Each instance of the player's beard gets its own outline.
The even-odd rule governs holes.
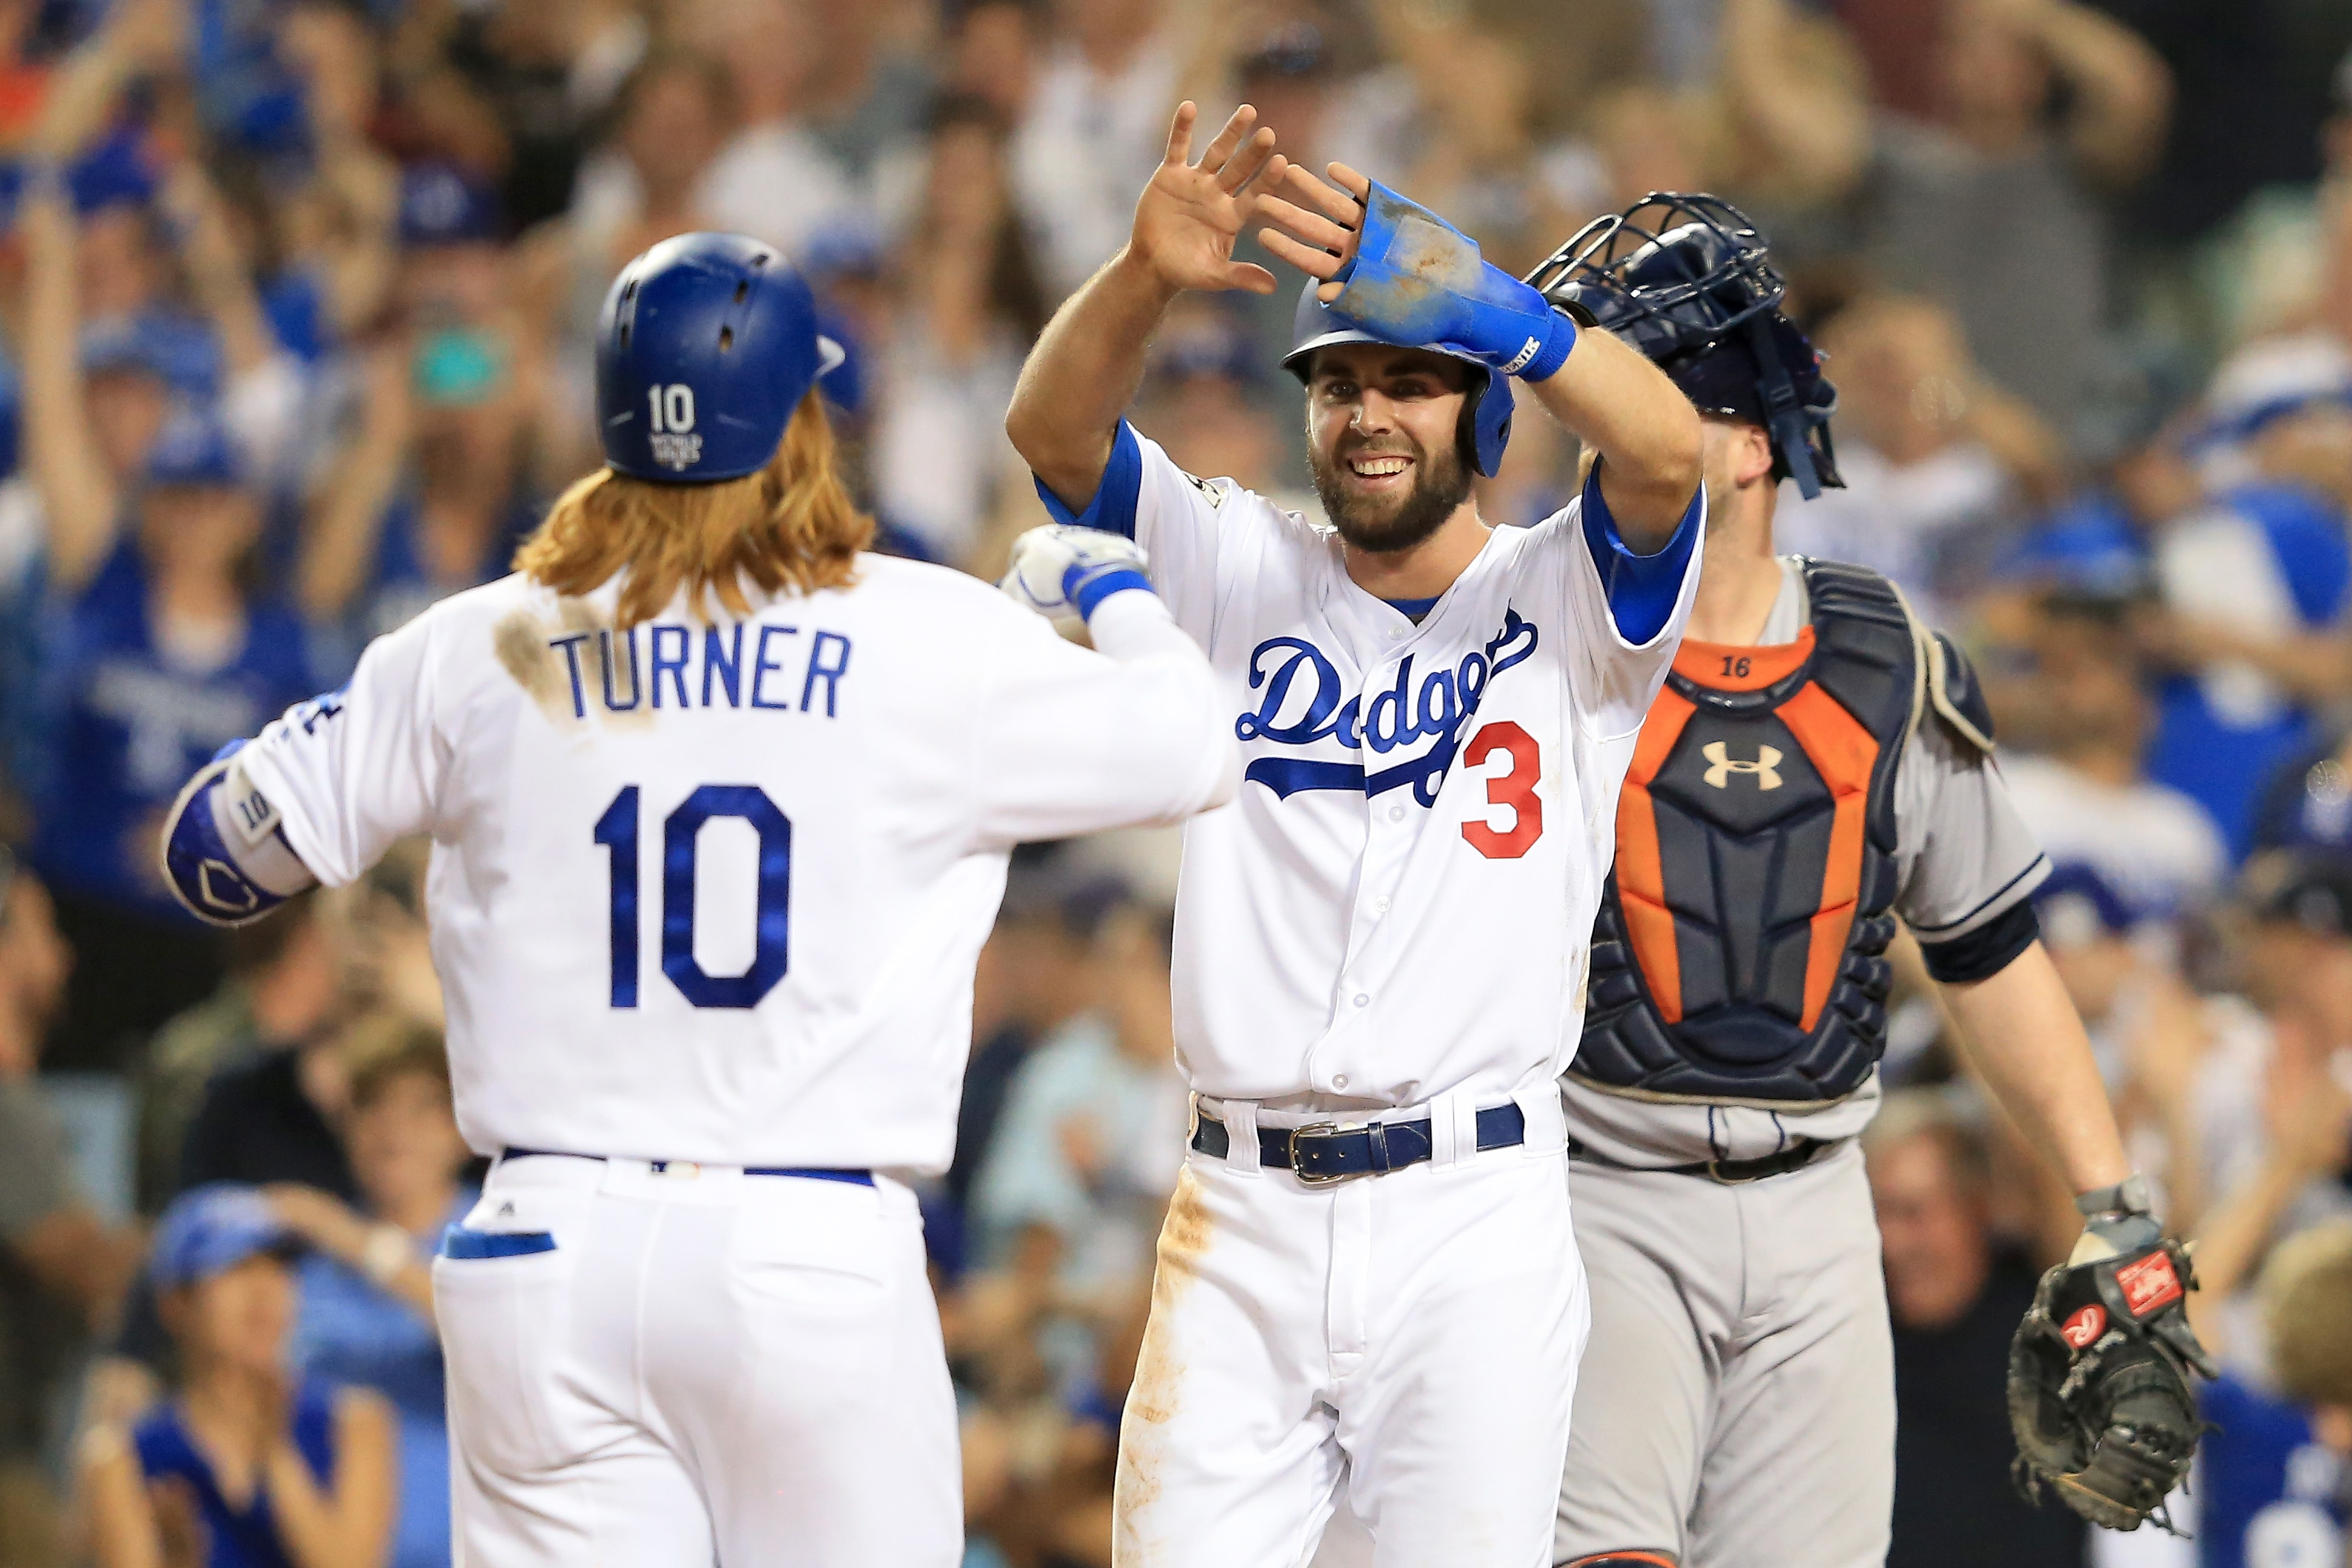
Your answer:
[[[1394,444],[1349,446],[1328,454],[1309,446],[1314,480],[1327,517],[1346,544],[1370,553],[1392,553],[1410,549],[1429,538],[1472,494],[1473,479],[1456,441],[1434,456],[1410,436],[1398,434],[1412,461],[1413,487],[1399,498],[1382,499],[1349,496],[1344,487],[1346,461],[1350,457],[1400,451]]]

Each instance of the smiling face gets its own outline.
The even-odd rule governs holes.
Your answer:
[[[1339,344],[1316,350],[1307,382],[1307,412],[1309,456],[1318,494],[1330,520],[1347,544],[1379,554],[1408,549],[1424,541],[1471,496],[1473,479],[1457,434],[1472,371],[1462,362],[1429,351],[1373,344]]]

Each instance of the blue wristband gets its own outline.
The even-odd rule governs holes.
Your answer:
[[[1075,563],[1065,572],[1063,586],[1065,599],[1076,609],[1083,618],[1090,619],[1098,605],[1113,594],[1130,590],[1153,591],[1147,576],[1129,561],[1093,564]]]
[[[287,900],[261,886],[244,871],[214,820],[213,799],[226,775],[216,771],[198,788],[184,794],[164,837],[163,859],[166,879],[181,904],[207,924],[236,926],[256,920]]]

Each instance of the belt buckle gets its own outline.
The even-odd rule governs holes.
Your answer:
[[[1718,1156],[1711,1156],[1706,1163],[1706,1172],[1717,1184],[1728,1186],[1749,1185],[1801,1168],[1814,1157],[1824,1145],[1817,1140],[1806,1140],[1767,1155],[1759,1156],[1752,1161],[1725,1162]],[[1735,1176],[1723,1174],[1719,1167],[1727,1163],[1756,1165],[1793,1156],[1793,1163],[1779,1165],[1774,1168],[1759,1170],[1753,1176]]]
[[[1748,1185],[1769,1177],[1773,1173],[1768,1172],[1748,1176],[1734,1176],[1724,1174],[1720,1168],[1725,1162],[1718,1157],[1711,1156],[1705,1163],[1705,1170],[1709,1179],[1719,1185],[1729,1186]]]
[[[1335,1185],[1367,1173],[1352,1172],[1331,1174],[1310,1173],[1299,1168],[1297,1143],[1302,1135],[1334,1135],[1346,1129],[1335,1122],[1318,1122],[1287,1129],[1286,1153],[1293,1174],[1303,1186],[1317,1186]]]

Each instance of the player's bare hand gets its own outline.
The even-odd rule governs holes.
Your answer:
[[[1333,280],[1354,260],[1370,187],[1369,178],[1343,163],[1328,164],[1328,183],[1295,163],[1287,167],[1278,186],[1272,183],[1259,203],[1260,216],[1267,225],[1259,238],[1266,249],[1310,276],[1327,280],[1317,293],[1326,305],[1338,297],[1345,285]]]
[[[1233,260],[1233,248],[1242,230],[1255,220],[1264,189],[1281,180],[1291,165],[1275,151],[1275,132],[1258,125],[1253,106],[1240,106],[1195,164],[1191,160],[1192,135],[1198,110],[1189,99],[1179,107],[1172,121],[1164,160],[1138,202],[1129,249],[1168,289],[1242,290],[1263,294],[1274,292],[1276,281],[1267,268]]]

